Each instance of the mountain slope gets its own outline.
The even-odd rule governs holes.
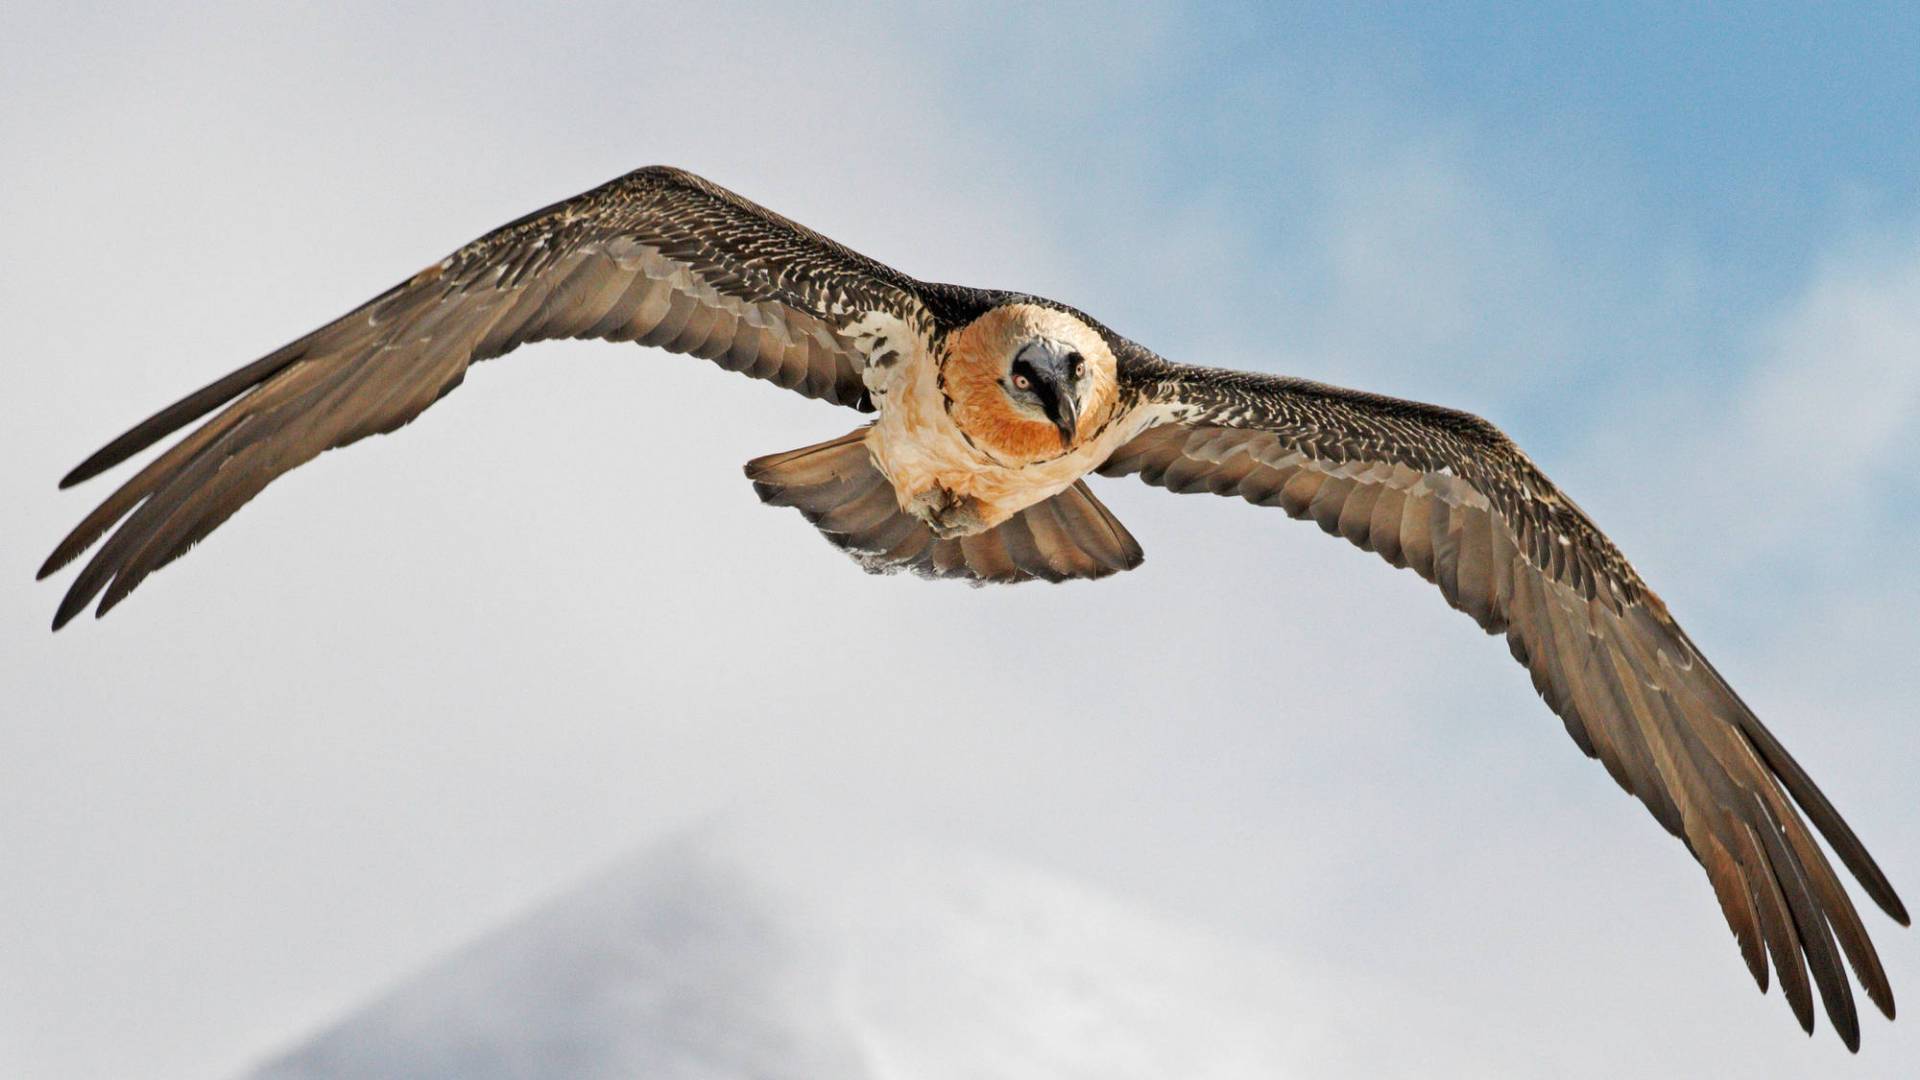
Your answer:
[[[371,1076],[503,1080],[526,1077],[646,1077],[652,1080],[896,1080],[1276,1077],[1301,1056],[1300,1038],[1268,963],[1048,876],[974,857],[941,857],[895,846],[734,830],[697,833],[645,855],[468,946],[253,1074],[255,1080],[305,1080]]]

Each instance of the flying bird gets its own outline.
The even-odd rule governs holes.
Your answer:
[[[701,178],[675,168],[644,168],[500,227],[326,325],[179,400],[110,442],[62,479],[63,489],[104,472],[212,413],[115,490],[59,544],[38,573],[45,578],[105,539],[71,584],[53,619],[57,630],[97,597],[102,615],[281,475],[328,449],[403,426],[459,384],[472,364],[538,340],[598,338],[681,352],[875,418],[838,438],[748,462],[745,473],[766,503],[792,507],[868,570],[990,582],[1099,578],[1140,566],[1143,549],[1086,485],[1091,473],[1278,507],[1434,583],[1447,602],[1505,641],[1579,748],[1599,761],[1703,866],[1751,975],[1764,992],[1771,969],[1802,1028],[1813,1031],[1815,988],[1841,1040],[1857,1051],[1860,1027],[1846,966],[1881,1013],[1894,1016],[1893,994],[1861,919],[1808,821],[1875,903],[1902,926],[1910,919],[1889,881],[1827,798],[1708,661],[1615,546],[1498,428],[1470,413],[1297,379],[1171,363],[1069,306],[1033,295],[923,282],[880,264]]]

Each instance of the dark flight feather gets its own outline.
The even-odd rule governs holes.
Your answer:
[[[846,324],[876,310],[907,320],[924,319],[911,280],[689,173],[661,167],[643,169],[497,229],[346,315],[189,395],[132,428],[67,474],[63,488],[100,474],[217,409],[227,406],[113,493],[57,546],[38,573],[51,575],[112,531],[112,535],[74,581],[55,615],[56,630],[99,595],[103,614],[154,571],[193,546],[275,478],[326,450],[402,426],[460,383],[468,366],[536,340],[587,337],[638,342],[698,356],[814,398],[869,411],[860,354],[838,333]]]
[[[1238,494],[1260,505],[1277,505],[1436,583],[1449,604],[1473,617],[1488,633],[1501,633],[1583,752],[1598,759],[1704,866],[1749,971],[1765,991],[1769,953],[1783,993],[1804,1028],[1812,1030],[1814,988],[1845,1045],[1858,1049],[1859,1027],[1846,967],[1889,1019],[1896,1009],[1883,967],[1849,897],[1800,816],[1803,812],[1872,900],[1903,926],[1909,915],[1884,874],[1820,790],[1704,657],[1606,536],[1495,427],[1466,413],[1293,379],[1175,365],[1121,339],[1123,392],[1166,418],[1122,447],[1099,470],[1106,475],[1133,475],[1171,490]]]

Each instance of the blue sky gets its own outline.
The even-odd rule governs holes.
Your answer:
[[[1920,44],[1920,22],[1905,6],[1862,4],[1819,10],[1800,5],[1503,5],[1434,4],[1295,9],[1261,4],[1170,22],[1151,94],[1170,129],[1187,109],[1212,113],[1233,105],[1235,87],[1264,84],[1285,94],[1261,102],[1313,122],[1373,107],[1402,122],[1458,123],[1481,135],[1510,192],[1554,205],[1553,180],[1588,171],[1636,209],[1617,224],[1638,245],[1654,239],[1710,247],[1759,272],[1806,260],[1824,234],[1865,210],[1907,211],[1920,152],[1911,126],[1901,122],[1920,90],[1920,74],[1910,62]],[[1255,164],[1285,150],[1263,140],[1253,144]],[[1206,81],[1186,81],[1193,70],[1207,71]]]
[[[1592,276],[1603,293],[1588,305],[1629,307],[1659,286],[1647,273],[1666,265],[1692,270],[1686,331],[1728,337],[1804,286],[1816,260],[1840,237],[1913,227],[1920,138],[1908,120],[1920,90],[1920,17],[1898,6],[1848,5],[1842,11],[1779,6],[1580,5],[1546,14],[1539,6],[1434,4],[1428,5],[1226,5],[1163,12],[1123,31],[1131,48],[1115,56],[1090,48],[1051,62],[1041,53],[1006,64],[993,37],[953,61],[972,89],[1016,112],[1038,86],[1056,112],[1021,117],[1050,141],[1105,167],[1121,168],[1146,193],[1175,206],[1207,190],[1233,192],[1236,221],[1259,246],[1282,249],[1302,236],[1304,211],[1328,196],[1327,165],[1405,138],[1439,138],[1458,149],[1475,184],[1550,243],[1558,261]],[[1648,350],[1642,340],[1583,342],[1605,366],[1709,364],[1694,341]],[[1102,23],[1100,14],[1052,21],[1049,48],[1077,22]],[[1078,75],[1109,60],[1118,71],[1103,70],[1077,91]]]
[[[1861,832],[1911,904],[1920,885],[1913,559],[1920,426],[1920,16],[1898,9],[1673,14],[1649,4],[1550,14],[1537,7],[998,9],[955,14],[772,6],[375,4],[274,8],[26,5],[0,48],[0,141],[9,147],[0,301],[14,336],[0,483],[18,516],[1,538],[0,824],[13,871],[0,910],[2,1074],[196,1076],[234,1071],[626,851],[733,808],[857,807],[949,843],[1032,863],[1272,953],[1276,968],[1356,988],[1309,1020],[1353,1048],[1352,1060],[1302,1062],[1303,1075],[1580,1075],[1901,1076],[1920,1052],[1920,1024],[1867,1022],[1862,1056],[1798,1035],[1778,995],[1754,995],[1697,866],[1570,744],[1506,654],[1415,580],[1268,511],[1108,482],[1099,491],[1148,549],[1143,569],[1091,588],[972,590],[861,576],[794,518],[755,505],[737,463],[838,433],[850,419],[665,355],[589,344],[546,344],[486,367],[416,425],[300,469],[105,620],[45,633],[58,589],[27,580],[47,548],[103,492],[55,493],[54,478],[132,420],[366,297],[487,228],[642,163],[686,165],[914,275],[1056,295],[1176,360],[1288,372],[1478,410],[1502,425],[1607,529]],[[871,664],[821,680],[808,647],[739,659],[741,630],[812,641],[866,640],[890,626]],[[1920,993],[1916,938],[1866,913],[1900,995]],[[926,700],[956,650],[994,673],[983,701]],[[1023,661],[1066,640],[1083,644],[1085,678],[1039,681]]]

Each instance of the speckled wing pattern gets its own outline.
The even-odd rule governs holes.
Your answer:
[[[634,342],[698,356],[811,397],[870,411],[861,376],[865,356],[838,332],[874,311],[917,325],[926,321],[910,279],[691,174],[659,166],[643,169],[503,226],[349,313],[177,402],[129,430],[68,474],[62,488],[107,470],[220,407],[226,406],[123,484],[63,540],[39,571],[45,578],[105,536],[107,540],[74,581],[54,617],[56,630],[100,594],[99,614],[113,607],[151,572],[185,552],[278,476],[329,449],[404,425],[461,382],[469,365],[543,339],[586,338]]]
[[[1814,1026],[1808,969],[1834,1027],[1850,1049],[1859,1046],[1858,1019],[1842,956],[1872,1001],[1891,1019],[1895,1005],[1882,966],[1847,892],[1801,816],[1803,811],[1872,899],[1902,925],[1908,914],[1879,867],[1818,787],[1714,669],[1606,536],[1495,427],[1466,413],[1285,378],[1171,364],[1135,346],[1122,352],[1121,380],[1131,401],[1166,419],[1121,447],[1098,471],[1108,475],[1132,475],[1172,491],[1238,495],[1257,505],[1277,506],[1427,579],[1490,634],[1500,633],[1576,743],[1688,847],[1705,869],[1754,979],[1765,991],[1770,953],[1783,993],[1804,1029]]]

